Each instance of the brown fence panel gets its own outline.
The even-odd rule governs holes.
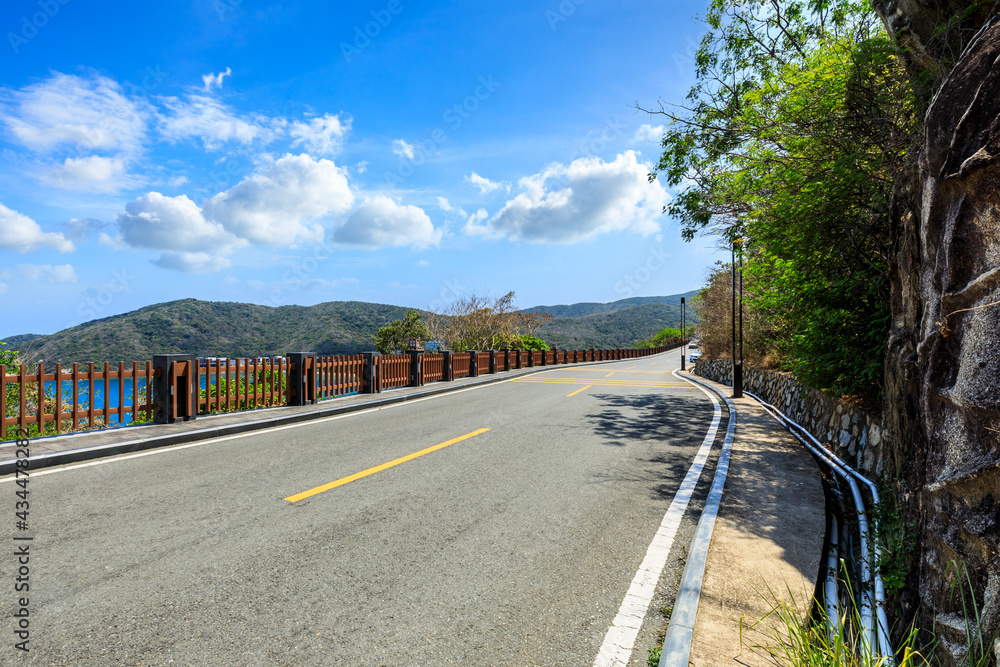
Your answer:
[[[316,393],[316,399],[321,400],[359,393],[362,389],[364,359],[362,355],[339,355],[335,356],[316,356],[315,374],[317,384]]]
[[[60,363],[50,372],[46,371],[44,363],[38,364],[34,373],[29,373],[27,366],[21,366],[16,374],[8,374],[4,368],[0,375],[0,439],[16,438],[16,429],[21,428],[33,437],[71,431],[119,426],[129,422],[148,421],[151,417],[151,396],[148,389],[152,370],[150,362],[134,362],[130,371],[122,361],[113,371],[108,362],[98,371],[93,364],[88,364],[88,372],[80,373],[78,364],[73,364],[71,371],[64,371]],[[11,384],[17,387],[12,393],[16,400],[8,402],[7,389]],[[133,386],[127,391],[125,385],[129,380]],[[131,404],[125,399],[131,397]]]
[[[196,359],[198,378],[197,414],[211,414],[286,405],[288,401],[288,378],[290,363],[287,357],[272,358],[222,359]],[[179,373],[185,362],[176,362]]]
[[[490,353],[486,351],[477,353],[477,371],[478,375],[482,375],[489,374],[490,364]]]
[[[456,353],[452,355],[452,360],[453,378],[457,379],[470,376],[471,370],[471,353]]]
[[[408,386],[410,382],[410,368],[411,364],[409,355],[379,355],[376,367],[377,373],[377,385],[379,391],[390,388]]]
[[[428,382],[444,381],[444,354],[423,354],[421,361],[421,384]]]

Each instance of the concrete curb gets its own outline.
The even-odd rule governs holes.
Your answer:
[[[687,561],[684,569],[668,627],[662,647],[659,667],[688,667],[694,629],[708,552],[728,473],[730,455],[734,439],[737,413],[731,400],[715,388],[699,380],[681,375],[685,379],[702,386],[718,395],[726,404],[730,414],[727,429],[717,464],[715,476],[687,556]]]
[[[239,423],[125,441],[48,453],[29,457],[27,470],[32,471],[42,468],[81,462],[87,460],[137,452],[145,450],[261,430],[370,409],[375,409],[418,399],[482,386],[555,369],[598,365],[635,360],[631,359],[622,359],[540,366],[506,372],[480,380],[460,384],[442,383],[449,386],[437,387],[424,391],[374,399],[366,402],[324,407],[308,412],[254,420]],[[18,459],[0,460],[0,476],[14,473]],[[674,351],[668,350],[645,358],[650,358]],[[248,415],[257,411],[247,411]]]

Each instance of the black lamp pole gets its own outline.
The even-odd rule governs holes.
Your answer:
[[[737,298],[736,257],[736,249],[739,239],[734,239],[732,249],[732,360],[733,366],[733,398],[742,398],[743,394],[742,370],[742,348],[740,351],[740,359],[738,364],[737,359],[737,316],[736,312]],[[740,333],[742,339],[742,312],[740,312]],[[740,277],[740,288],[742,292],[742,274]],[[742,294],[741,296],[741,307],[742,305]]]
[[[685,316],[685,310],[686,306],[685,297],[681,298],[682,313],[681,332],[682,336],[681,357],[681,371],[687,370],[685,365],[686,359]]]

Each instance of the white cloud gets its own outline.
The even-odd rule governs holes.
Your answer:
[[[489,228],[481,224],[485,220],[490,216],[485,209],[480,208],[475,213],[468,217],[463,230],[466,234],[473,235],[492,236],[493,234]]]
[[[422,259],[417,262],[417,265],[421,267],[426,267],[430,265],[428,261]]]
[[[210,73],[202,76],[202,79],[204,84],[205,90],[210,92],[213,87],[222,88],[223,78],[232,74],[231,70],[228,66],[225,71],[215,75]]]
[[[168,251],[152,262],[157,266],[186,273],[207,273],[229,268],[233,265],[229,259],[203,252]]]
[[[453,206],[446,198],[438,196],[437,200],[439,208],[444,211],[454,213],[461,217],[467,217],[468,214],[460,207]]]
[[[519,180],[521,192],[502,207],[500,211],[484,223],[481,212],[470,218],[465,227],[465,233],[547,243],[572,243],[613,231],[629,231],[645,234],[658,233],[662,208],[670,199],[658,180],[648,182],[649,166],[638,162],[634,151],[625,151],[611,163],[595,158],[581,158],[566,166],[557,163],[539,173]]]
[[[468,176],[466,176],[465,181],[479,188],[481,194],[487,194],[505,187],[508,193],[510,190],[510,185],[503,182],[494,182],[473,172]]]
[[[634,141],[654,141],[658,143],[660,142],[665,131],[665,126],[662,125],[654,126],[647,124],[642,124],[635,134]]]
[[[174,96],[159,99],[169,113],[160,116],[160,128],[163,136],[172,141],[185,140],[192,137],[200,138],[206,148],[212,150],[217,149],[227,142],[235,142],[247,145],[259,140],[264,143],[271,141],[276,133],[274,121],[258,114],[241,117],[236,112],[216,98],[207,95],[189,94],[184,101]]]
[[[187,176],[180,176],[169,179],[167,184],[172,187],[177,188],[190,182]]]
[[[352,120],[349,116],[342,120],[338,115],[327,114],[322,117],[312,118],[308,122],[296,121],[292,122],[289,129],[289,133],[295,140],[290,144],[294,147],[302,144],[313,153],[324,154],[331,154],[338,150],[351,127]]]
[[[220,224],[206,220],[198,206],[186,196],[168,197],[156,192],[151,192],[128,203],[125,211],[117,216],[116,222],[121,240],[129,246],[159,250],[198,253],[210,249],[217,253],[223,254],[240,245],[246,245],[224,229]],[[181,264],[177,259],[174,263]]]
[[[363,174],[367,172],[368,166],[368,161],[360,161],[356,166],[356,170],[358,174]]]
[[[65,235],[74,241],[81,241],[88,237],[92,232],[100,230],[108,225],[100,220],[90,218],[86,219],[78,219],[74,218],[69,220],[62,225],[65,231]]]
[[[414,159],[414,146],[401,139],[393,140],[392,147],[393,153],[407,158],[411,160]]]
[[[41,176],[42,180],[52,186],[70,190],[103,193],[116,192],[129,185],[133,185],[135,181],[126,175],[126,160],[121,157],[108,157],[92,155],[78,158],[66,158],[64,162],[52,168]]]
[[[316,160],[305,154],[296,156],[289,154],[261,168],[230,189],[213,197],[204,204],[204,212],[207,217],[220,223],[231,233],[254,242],[279,246],[292,244],[299,240],[320,241],[324,235],[322,225],[309,224],[309,220],[335,213],[345,213],[353,205],[354,197],[347,180],[345,170],[326,159]]]
[[[435,229],[430,219],[423,210],[415,206],[398,204],[385,195],[377,195],[366,200],[348,219],[345,224],[336,230],[333,237],[335,242],[348,245],[356,245],[377,248],[412,245],[416,248],[422,248],[440,243],[442,235],[441,230]]]
[[[40,226],[32,219],[5,206],[0,203],[0,249],[11,250],[24,253],[41,248],[50,248],[62,252],[72,252],[75,248],[72,242],[66,239],[61,233],[49,232],[43,232]]]
[[[111,79],[96,74],[89,77],[82,77],[54,72],[49,78],[18,90],[0,89],[0,117],[15,141],[38,153],[47,153],[61,147],[76,147],[90,151],[106,151],[132,154],[139,150],[146,140],[146,123],[151,111],[146,103],[126,97],[120,85]]]
[[[18,264],[14,270],[6,269],[0,273],[0,277],[6,280],[16,279],[29,282],[45,282],[54,284],[65,283],[76,283],[78,278],[72,265],[67,264],[61,265],[42,265]]]

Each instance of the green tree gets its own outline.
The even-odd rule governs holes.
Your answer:
[[[920,129],[914,97],[901,60],[869,5],[845,0],[771,1],[712,0],[706,19],[709,29],[697,54],[697,83],[688,96],[689,107],[660,107],[671,123],[656,172],[681,191],[664,210],[680,220],[685,238],[704,232],[716,234],[725,247],[740,238],[744,252],[747,313],[773,325],[758,327],[768,343],[768,354],[813,387],[877,398],[881,388],[884,348],[889,320],[888,268],[890,208],[894,179],[906,166],[906,150]]]
[[[415,339],[425,343],[429,337],[429,332],[418,311],[410,308],[402,320],[393,321],[388,325],[380,328],[372,338],[377,350],[382,354],[387,354],[408,349],[410,340]]]

